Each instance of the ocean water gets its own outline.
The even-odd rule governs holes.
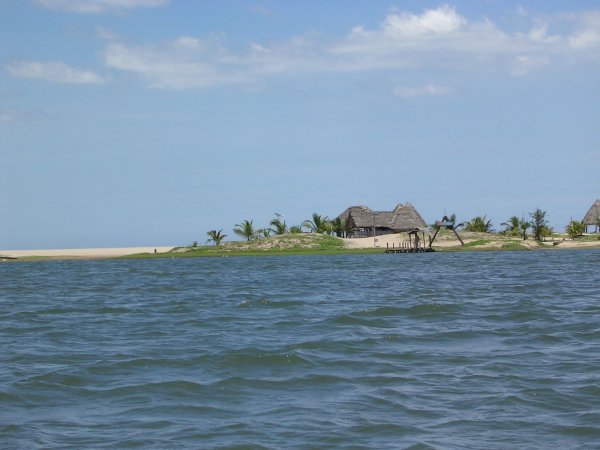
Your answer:
[[[0,264],[0,449],[101,448],[258,448],[416,449],[477,448],[600,448],[600,250],[447,254],[310,256],[243,258],[25,262]]]

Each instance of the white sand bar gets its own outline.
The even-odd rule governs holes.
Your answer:
[[[4,256],[20,258],[29,257],[67,258],[107,258],[123,256],[140,253],[154,253],[155,249],[157,253],[167,252],[175,246],[158,246],[156,247],[133,247],[111,248],[96,248],[74,249],[48,249],[26,250],[4,250],[0,249],[0,259]]]

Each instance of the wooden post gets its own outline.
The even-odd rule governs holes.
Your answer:
[[[458,234],[454,228],[453,226],[452,229],[452,230],[458,239],[461,243],[462,246],[464,246],[464,242],[463,241]]]
[[[432,245],[441,227],[442,226],[437,226],[433,238],[430,238],[430,245],[429,243],[430,249]]]

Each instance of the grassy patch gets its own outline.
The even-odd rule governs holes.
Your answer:
[[[491,242],[491,240],[481,239],[480,240],[476,240],[471,242],[465,243],[464,247],[463,245],[462,247],[464,248],[468,248],[482,246],[487,244]]]
[[[184,253],[180,252],[169,252],[156,254],[150,253],[146,253],[124,256],[120,259],[161,258],[182,258],[205,257],[231,257],[254,256],[284,256],[307,255],[332,255],[355,254],[362,254],[383,253],[381,249],[320,249],[306,248],[304,249],[289,249],[281,250],[277,249],[261,250],[214,251],[208,251],[201,249]]]
[[[228,242],[218,246],[180,247],[166,253],[151,254],[147,253],[125,256],[126,259],[139,258],[179,258],[202,257],[255,256],[280,256],[326,254],[350,254],[381,253],[383,249],[345,249],[343,240],[329,235],[302,233],[304,234],[287,234],[249,241],[237,242]]]
[[[517,241],[509,240],[497,245],[486,245],[497,241],[492,240],[481,239],[466,243],[463,247],[460,245],[456,246],[436,249],[437,251],[448,252],[491,251],[516,250],[528,250],[528,248]]]
[[[528,248],[516,241],[511,241],[509,242],[503,243],[501,247],[500,248],[504,250],[525,250]]]

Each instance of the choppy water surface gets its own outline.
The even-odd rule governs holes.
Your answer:
[[[36,262],[0,264],[0,447],[5,448],[462,448],[596,448],[600,446],[600,251],[574,251],[396,255],[311,256],[244,258]]]

